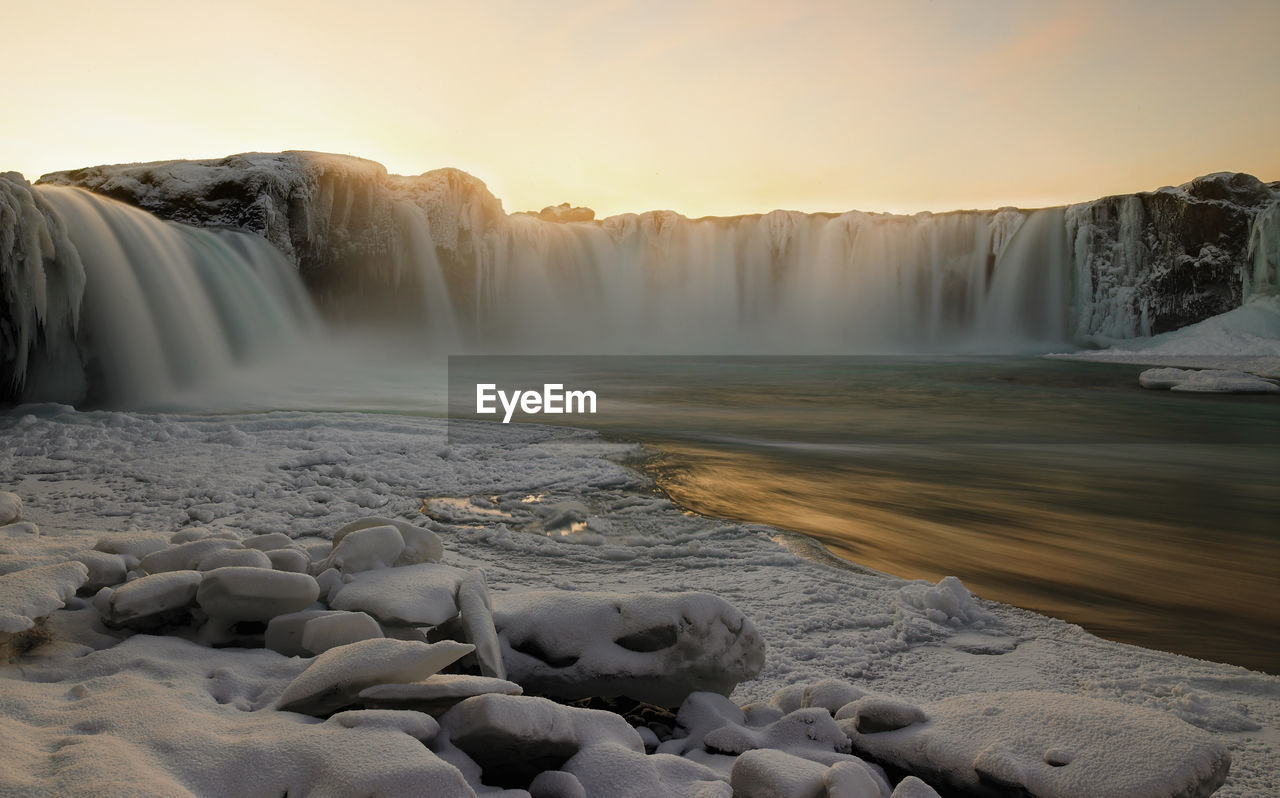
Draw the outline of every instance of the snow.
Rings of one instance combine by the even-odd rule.
[[[1141,387],[1153,390],[1170,390],[1178,392],[1220,393],[1280,393],[1280,383],[1243,372],[1218,369],[1188,370],[1172,368],[1159,368],[1144,370],[1138,377]]]
[[[186,609],[194,602],[203,580],[203,574],[193,570],[176,570],[147,575],[114,588],[107,587],[100,590],[95,599],[104,620],[111,624],[126,626],[149,626],[155,617]]]
[[[23,514],[23,505],[20,497],[10,492],[0,492],[0,526],[11,524],[22,520]]]
[[[66,562],[35,567],[0,576],[0,635],[7,637],[31,628],[41,618],[61,607],[89,577],[89,570],[80,562]]]
[[[382,629],[372,617],[364,613],[337,612],[312,618],[303,625],[301,647],[310,654],[319,654],[336,647],[365,640],[383,637]]]
[[[459,585],[465,577],[465,572],[450,566],[433,563],[423,563],[399,568],[365,571],[350,575],[348,580],[330,601],[331,606],[336,609],[367,612],[383,623],[438,626],[458,614],[457,595]]]
[[[1073,769],[1085,785],[1134,783],[1159,767],[1158,785],[1213,777],[1218,752],[1230,752],[1231,770],[1217,796],[1252,797],[1280,794],[1280,678],[1246,670],[1108,642],[1066,623],[982,600],[947,583],[930,585],[799,558],[775,543],[777,529],[684,515],[621,463],[640,449],[577,431],[530,427],[492,430],[481,443],[449,444],[443,421],[382,415],[277,413],[212,417],[74,411],[28,406],[0,420],[0,486],[17,493],[44,534],[12,539],[0,557],[1,581],[54,565],[88,576],[76,553],[117,548],[125,558],[150,555],[197,522],[207,528],[193,536],[286,534],[308,550],[324,551],[317,538],[367,516],[364,500],[373,493],[388,517],[416,520],[424,499],[450,498],[496,509],[461,523],[432,523],[459,572],[451,594],[474,569],[484,571],[497,625],[505,601],[547,594],[569,599],[537,614],[547,644],[560,641],[620,659],[614,635],[644,632],[648,621],[673,615],[662,602],[635,611],[636,626],[595,620],[602,591],[655,595],[680,607],[683,593],[714,594],[750,621],[767,650],[760,672],[702,713],[680,710],[701,739],[727,725],[726,739],[816,752],[820,746],[796,745],[800,728],[819,729],[846,696],[883,719],[890,699],[918,708],[928,718],[893,731],[859,733],[847,710],[841,722],[863,740],[886,738],[898,757],[938,740],[955,779],[982,772],[1050,779]],[[437,676],[382,667],[398,657],[341,657],[345,648],[373,645],[421,650],[430,644],[378,638],[335,648],[311,660],[266,649],[212,648],[169,635],[108,633],[70,583],[22,618],[39,618],[49,642],[0,667],[0,727],[9,757],[0,770],[0,791],[36,795],[74,794],[90,783],[105,791],[156,794],[416,794],[467,795],[484,768],[438,734],[424,747],[432,726],[417,716],[342,714],[324,723],[278,706],[287,686],[304,709],[328,714],[376,685],[429,684]],[[557,763],[580,785],[608,785],[611,771],[680,794],[724,794],[724,765],[734,759],[689,742],[695,760],[673,753],[644,758],[641,733],[617,728],[622,754],[603,740]],[[544,503],[580,502],[605,531],[599,545],[582,546],[526,531],[505,508],[531,496]],[[424,566],[413,565],[320,578],[340,592],[368,578]],[[998,699],[1004,719],[988,714],[991,690],[1034,693],[1036,700]],[[300,647],[303,623],[282,615],[267,625],[269,643],[287,623]],[[828,739],[823,784],[835,783],[841,754]],[[247,437],[241,447],[207,443],[234,429]],[[569,777],[548,776],[542,785],[573,790]],[[104,598],[158,577],[139,574]],[[207,520],[193,521],[189,509],[212,507]],[[997,737],[1002,727],[1017,731],[1014,744]],[[15,606],[0,588],[0,608]]]

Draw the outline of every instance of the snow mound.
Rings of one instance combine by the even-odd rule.
[[[205,573],[197,594],[197,602],[209,616],[228,621],[266,621],[278,615],[300,611],[315,602],[319,594],[319,586],[314,578],[306,574],[300,574],[253,567],[236,566],[217,568]]]
[[[350,581],[341,587],[330,603],[334,609],[366,612],[383,623],[434,626],[442,624],[458,614],[457,595],[459,586],[466,576],[466,572],[450,566],[434,563],[422,563],[408,566],[364,571],[349,575]]]
[[[174,614],[183,613],[194,603],[203,580],[203,574],[193,570],[178,570],[152,574],[130,581],[116,588],[106,587],[95,596],[95,603],[107,625],[137,628],[152,628],[163,624]]]
[[[1224,746],[1206,733],[1166,713],[1102,700],[1035,691],[965,694],[923,705],[925,719],[887,731],[863,731],[855,718],[841,722],[857,754],[936,782],[934,786],[986,794],[1015,794],[1048,798],[1162,798],[1208,796],[1224,783],[1232,759]]]

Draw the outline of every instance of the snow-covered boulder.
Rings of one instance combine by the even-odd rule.
[[[935,782],[938,787],[979,795],[1002,796],[1013,794],[1041,798],[1191,798],[1209,795],[1225,782],[1231,759],[1225,747],[1209,735],[1172,715],[1143,707],[1069,695],[1027,691],[1019,692],[966,694],[922,705],[925,720],[887,731],[861,731],[855,717],[840,721],[857,754]]]
[[[796,757],[783,751],[771,749],[751,750],[739,757],[732,768],[730,785],[735,798],[827,798],[825,779],[827,766]]]
[[[376,685],[361,691],[358,697],[365,706],[373,708],[412,709],[438,716],[465,699],[486,694],[520,695],[524,692],[518,684],[501,679],[461,674],[436,674],[424,680],[405,684],[389,683]]]
[[[89,578],[89,569],[81,562],[65,562],[29,568],[0,576],[0,646],[13,636],[32,628],[37,620],[62,607]]]
[[[118,554],[124,557],[129,571],[139,567],[141,559],[154,552],[167,548],[170,544],[168,539],[161,535],[150,533],[112,533],[98,538],[93,547],[95,550],[111,554]]]
[[[311,566],[311,560],[305,551],[297,548],[281,548],[269,550],[265,552],[271,567],[277,570],[295,573],[307,573]]]
[[[192,570],[176,570],[147,575],[114,588],[104,588],[94,598],[105,624],[138,628],[149,628],[167,622],[173,617],[184,613],[194,602],[203,577],[202,573]]]
[[[315,715],[324,715],[357,702],[360,691],[377,684],[411,682],[426,678],[452,663],[472,650],[471,646],[450,641],[430,644],[377,638],[332,648],[316,657],[314,661],[286,687],[277,702],[277,709]]]
[[[202,559],[216,551],[234,548],[243,548],[237,541],[221,538],[203,537],[198,539],[157,550],[142,557],[140,564],[142,570],[149,574],[180,570],[195,570]]]
[[[559,591],[534,591],[501,593],[493,599],[493,615],[509,677],[532,693],[567,699],[622,696],[668,707],[679,706],[690,693],[703,690],[729,694],[738,683],[757,674],[764,663],[764,643],[749,620],[721,598],[703,593],[653,593],[623,594]]]
[[[266,621],[278,615],[300,611],[315,602],[319,594],[319,587],[315,579],[306,574],[299,574],[254,567],[224,567],[205,572],[196,597],[200,606],[209,616],[225,621]]]
[[[492,609],[483,571],[471,570],[465,575],[459,584],[457,595],[457,603],[461,614],[460,621],[465,640],[476,647],[475,656],[481,675],[498,679],[506,679],[506,670],[492,616]]]
[[[940,798],[939,794],[925,782],[914,776],[908,776],[898,783],[894,789],[891,798]]]
[[[0,491],[0,526],[23,520],[23,504],[21,498],[12,492]]]
[[[81,595],[92,595],[103,587],[114,586],[124,582],[127,577],[129,564],[124,556],[95,550],[83,550],[72,555],[72,559],[85,565],[89,572],[89,577],[79,591]]]
[[[576,778],[588,796],[609,796],[613,798],[730,798],[735,793],[728,783],[715,771],[693,761],[669,754],[646,755],[615,743],[585,747],[563,765],[563,770]]]
[[[312,618],[303,625],[301,644],[303,649],[311,654],[320,654],[333,648],[361,641],[384,637],[381,628],[371,616],[361,612],[336,612]]]
[[[441,733],[432,747],[443,758],[486,785],[524,788],[543,770],[557,770],[574,755],[587,747],[611,744],[643,755],[645,749],[639,734],[620,716],[610,712],[569,707],[538,697],[487,694],[463,700],[440,718]],[[467,759],[456,757],[460,751]]]
[[[928,718],[923,709],[916,705],[903,699],[893,696],[875,694],[865,696],[854,701],[841,708],[835,715],[837,720],[849,720],[860,733],[869,733],[889,731],[925,722]]]
[[[416,526],[403,520],[378,516],[370,516],[350,523],[342,527],[333,534],[332,544],[337,547],[346,536],[353,532],[380,526],[390,526],[395,528],[400,534],[404,547],[394,565],[410,565],[423,562],[439,562],[443,560],[444,552],[443,545],[438,535],[428,529]]]
[[[197,564],[196,570],[203,571],[210,571],[218,568],[233,567],[272,568],[271,559],[263,552],[255,549],[243,548],[225,548],[216,550],[201,558]]]
[[[248,537],[241,542],[247,548],[268,552],[286,548],[294,544],[293,538],[281,532],[275,532]]]
[[[310,620],[327,615],[337,614],[343,611],[333,610],[312,609],[278,615],[268,621],[264,635],[264,646],[286,656],[310,656],[302,643],[303,635],[307,624]]]
[[[458,614],[457,595],[459,586],[467,574],[463,570],[436,563],[422,563],[417,565],[368,571],[349,575],[350,581],[345,583],[331,600],[331,606],[336,609],[366,612],[384,623],[408,625],[439,625]]]
[[[399,531],[391,525],[381,525],[353,530],[336,540],[332,551],[328,557],[316,566],[318,571],[334,568],[345,573],[350,573],[391,567],[404,551],[404,541]]]

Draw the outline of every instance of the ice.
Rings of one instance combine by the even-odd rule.
[[[364,640],[384,637],[381,628],[373,618],[364,613],[353,613],[337,612],[310,619],[303,627],[301,643],[303,649],[314,656],[335,647]]]
[[[446,641],[432,644],[377,638],[332,648],[316,657],[306,669],[288,684],[277,703],[279,709],[307,714],[325,715],[356,702],[361,690],[377,684],[410,682],[428,677],[471,651],[472,646]]]
[[[1280,383],[1259,377],[1253,374],[1237,371],[1216,369],[1188,370],[1173,368],[1159,368],[1144,370],[1139,376],[1139,384],[1144,388],[1155,390],[1170,390],[1180,392],[1219,393],[1280,393]]]
[[[713,595],[692,593],[652,593],[618,594],[562,591],[507,592],[494,597],[494,617],[509,677],[531,692],[571,699],[593,696],[624,696],[664,706],[679,706],[692,691],[708,690],[728,695],[738,683],[757,674],[764,663],[764,643],[749,620],[725,601]]]
[[[105,587],[95,599],[104,621],[113,625],[149,628],[165,623],[174,615],[185,615],[185,610],[194,603],[204,575],[194,570],[175,570],[148,575],[128,582],[115,589]]]
[[[8,492],[0,491],[0,526],[23,520],[23,506],[21,498],[14,493]]]
[[[343,585],[329,604],[336,609],[367,612],[383,623],[414,625],[440,625],[458,614],[457,591],[467,573],[454,567],[433,563],[422,564],[363,572],[351,575],[350,581]]]
[[[897,729],[862,732],[858,720],[842,721],[857,753],[919,775],[934,774],[947,789],[977,791],[986,787],[1033,796],[1090,796],[1094,798],[1159,798],[1207,796],[1224,783],[1232,759],[1225,747],[1206,733],[1167,714],[1101,700],[1040,692],[1020,692],[966,694],[924,704],[925,719]]]
[[[227,621],[266,621],[278,615],[300,611],[310,606],[318,598],[319,588],[315,579],[308,575],[251,567],[233,566],[218,568],[205,573],[197,594],[197,603],[209,616]]]

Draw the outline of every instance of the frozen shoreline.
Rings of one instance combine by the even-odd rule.
[[[1101,640],[1070,624],[1004,605],[978,601],[989,621],[929,610],[929,584],[840,569],[795,556],[772,540],[782,534],[771,528],[689,516],[652,493],[642,476],[620,463],[640,452],[635,444],[610,443],[582,430],[489,425],[490,442],[449,446],[440,420],[360,414],[273,413],[211,418],[80,412],[39,405],[0,419],[0,488],[21,494],[41,535],[11,535],[1,540],[0,572],[63,560],[107,532],[144,529],[170,534],[187,525],[226,527],[249,533],[327,534],[347,522],[369,514],[413,518],[425,500],[480,498],[480,503],[451,501],[430,503],[452,565],[484,569],[494,592],[517,588],[631,591],[704,591],[720,595],[753,620],[768,646],[765,668],[757,679],[740,685],[732,698],[739,703],[765,699],[784,686],[833,677],[919,702],[989,690],[1048,690],[1161,709],[1212,733],[1231,749],[1234,762],[1221,796],[1263,796],[1280,791],[1280,677]],[[0,678],[20,678],[13,667],[3,667]]]

